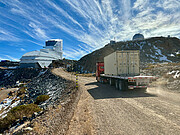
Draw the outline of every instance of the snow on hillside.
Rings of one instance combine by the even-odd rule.
[[[155,64],[148,64],[148,66],[143,69],[141,69],[141,74],[144,75],[150,75],[158,77],[161,82],[163,82],[162,85],[162,87],[166,88],[166,89],[175,91],[180,92],[180,63],[157,63],[159,64],[153,63]]]

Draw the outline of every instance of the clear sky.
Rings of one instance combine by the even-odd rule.
[[[2,59],[19,60],[24,53],[31,51],[42,49],[45,44],[45,40],[52,39],[63,39],[63,57],[71,59],[80,59],[82,56],[102,47],[115,37],[116,41],[120,41],[131,40],[134,34],[141,33],[145,36],[145,38],[157,36],[166,36],[171,35],[180,38],[180,0],[0,0],[0,60]]]

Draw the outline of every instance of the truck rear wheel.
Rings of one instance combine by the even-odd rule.
[[[123,81],[121,80],[117,81],[120,83],[118,83],[119,87],[119,90],[122,91],[123,89]]]
[[[113,83],[113,79],[111,77],[109,80],[109,83],[112,87]]]
[[[103,83],[103,78],[100,78],[100,83]]]
[[[117,78],[115,81],[115,85],[116,89],[119,89],[119,80]]]
[[[124,85],[123,89],[126,90],[128,90],[128,81],[126,80],[124,80]]]

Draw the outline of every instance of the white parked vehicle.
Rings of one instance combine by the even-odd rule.
[[[98,62],[96,65],[96,77],[98,82],[103,82],[101,83],[107,82],[111,85],[115,85],[116,88],[120,90],[132,89],[136,88],[147,89],[147,87],[149,84],[151,82],[156,79],[158,79],[154,76],[140,76],[140,60],[139,58],[140,54],[139,50],[126,50],[124,51],[117,51],[105,57],[104,58],[104,63],[102,62]]]

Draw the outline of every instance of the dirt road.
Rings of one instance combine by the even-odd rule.
[[[122,92],[117,90],[113,87],[107,84],[103,84],[97,83],[94,77],[79,77],[79,83],[82,94],[73,118],[71,121],[68,134],[75,135],[95,134],[100,135],[143,135],[155,135],[159,134],[166,135],[180,135],[180,93],[172,93],[162,90],[158,88],[150,88],[147,92],[137,91],[138,90],[130,91],[126,91]],[[60,69],[55,69],[53,72],[68,79],[71,79],[71,75],[65,72]]]

